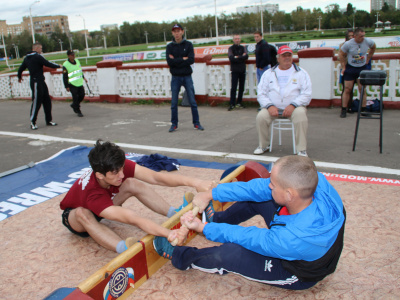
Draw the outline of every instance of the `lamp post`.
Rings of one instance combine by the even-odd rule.
[[[104,45],[104,48],[107,49],[106,33],[106,32],[107,31],[103,30]]]
[[[185,38],[187,41],[187,29],[188,28],[184,27],[184,32]]]
[[[318,19],[319,25],[319,30],[318,28],[319,32],[321,29],[321,25],[320,27],[321,23],[320,24],[322,17],[320,16],[316,19]]]
[[[61,39],[59,39],[60,46],[61,50],[62,53],[63,50],[62,43],[63,45],[63,43]]]
[[[262,0],[260,2],[261,5],[260,6],[261,22],[261,33],[263,37],[263,7]]]
[[[272,33],[272,27],[273,21],[271,20],[269,21],[270,29],[270,36]]]
[[[33,25],[32,16],[31,9],[33,5],[40,2],[41,1],[37,0],[32,4],[31,4],[29,8],[30,14],[30,21],[31,25],[32,39],[34,45],[35,42],[34,29]]]
[[[148,32],[146,31],[144,31],[144,34],[146,38],[146,44],[148,44]]]
[[[87,56],[88,57],[90,56],[89,51],[87,37],[86,29],[85,20],[83,16],[79,15],[77,15],[77,16],[82,18],[83,20],[84,26],[85,40],[86,44]]]
[[[215,18],[216,34],[216,42],[217,46],[219,45],[218,32],[218,26],[217,11],[216,0],[214,0],[215,6]]]
[[[355,17],[356,9],[357,8],[353,7],[353,32],[355,29]]]
[[[14,47],[16,56],[16,59],[19,59],[20,57],[19,53],[18,46],[14,44],[11,45]]]

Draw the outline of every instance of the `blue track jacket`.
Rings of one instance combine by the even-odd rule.
[[[220,223],[210,223],[205,226],[203,232],[208,240],[224,243],[232,242],[262,255],[290,261],[296,260],[313,261],[322,257],[332,246],[336,239],[345,219],[343,212],[343,203],[338,193],[321,173],[318,173],[318,185],[312,203],[305,209],[298,214],[290,215],[275,216],[269,228],[245,227]],[[221,202],[240,201],[249,201],[260,202],[272,200],[272,195],[269,187],[270,179],[259,178],[246,182],[238,182],[218,185],[212,192],[213,199]],[[286,226],[272,226],[275,224],[283,224]]]

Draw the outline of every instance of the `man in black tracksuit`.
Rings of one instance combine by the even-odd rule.
[[[192,43],[183,38],[184,31],[182,26],[179,24],[175,24],[172,28],[172,32],[173,38],[172,42],[167,45],[166,52],[166,59],[172,75],[171,84],[171,90],[172,94],[171,103],[171,126],[168,132],[175,132],[178,128],[178,97],[181,86],[184,86],[190,103],[192,115],[192,121],[195,129],[200,130],[204,130],[200,123],[197,105],[195,98],[195,94],[193,82],[191,75],[193,71],[191,66],[194,62],[194,51]]]
[[[248,59],[248,55],[246,50],[244,46],[240,45],[241,39],[239,35],[234,35],[233,39],[234,43],[228,50],[228,55],[231,65],[231,70],[232,80],[230,98],[230,106],[228,110],[229,112],[235,108],[235,104],[237,85],[239,81],[239,90],[237,102],[236,107],[240,108],[244,108],[242,102],[246,73],[246,60]]]
[[[58,124],[52,121],[52,113],[51,115],[52,106],[51,101],[43,72],[43,66],[45,66],[56,69],[61,67],[60,65],[52,63],[47,60],[41,55],[42,51],[42,45],[39,43],[35,43],[32,48],[32,51],[27,54],[18,71],[18,81],[22,83],[22,73],[27,67],[30,74],[30,85],[32,92],[32,103],[30,113],[30,125],[32,130],[38,129],[36,122],[38,113],[42,104],[44,109],[46,125],[51,126],[55,126]]]
[[[257,79],[258,84],[263,73],[268,69],[276,65],[277,61],[276,56],[277,56],[277,52],[275,47],[269,44],[264,40],[260,31],[256,31],[254,34],[254,38],[256,42],[256,46],[255,55],[256,57]]]

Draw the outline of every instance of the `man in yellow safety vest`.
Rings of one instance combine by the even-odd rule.
[[[84,117],[80,109],[80,104],[83,100],[85,96],[85,91],[83,85],[83,80],[88,81],[84,78],[82,69],[79,60],[75,58],[75,54],[72,50],[68,50],[67,53],[68,59],[63,65],[63,79],[66,90],[72,94],[73,102],[70,106],[77,115],[79,117]]]

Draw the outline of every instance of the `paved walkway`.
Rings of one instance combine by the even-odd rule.
[[[39,129],[33,132],[29,126],[29,117],[30,101],[0,100],[0,149],[2,156],[0,162],[0,173],[25,165],[32,161],[37,162],[48,158],[63,149],[78,145],[92,146],[95,140],[99,138],[122,144],[124,151],[148,154],[157,152],[175,158],[185,158],[198,160],[234,163],[245,160],[253,160],[267,162],[275,161],[279,157],[292,154],[291,134],[283,131],[283,145],[279,147],[277,138],[274,142],[273,152],[257,156],[252,154],[258,144],[255,120],[257,109],[253,107],[228,112],[226,107],[199,106],[200,120],[206,131],[195,131],[192,126],[190,108],[179,107],[179,128],[177,132],[169,133],[170,108],[168,104],[160,105],[148,105],[84,103],[82,109],[85,117],[79,118],[73,113],[69,102],[53,102],[53,118],[59,125],[55,127],[45,126],[43,110],[40,111],[37,124]],[[400,141],[399,110],[388,110],[384,111],[383,132],[383,153],[379,154],[379,120],[361,120],[356,151],[352,151],[356,115],[350,115],[345,119],[339,119],[339,109],[312,108],[308,110],[309,123],[308,142],[308,154],[317,164],[320,171],[335,173],[400,179]]]

